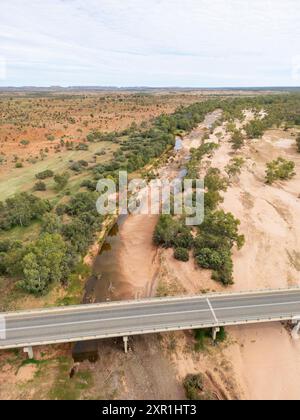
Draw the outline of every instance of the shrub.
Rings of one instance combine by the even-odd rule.
[[[27,193],[19,193],[12,197],[7,199],[5,203],[0,206],[0,229],[8,230],[15,226],[29,226],[32,221],[41,218],[43,215],[51,210],[51,206],[48,200],[43,200]]]
[[[44,233],[48,233],[52,234],[56,233],[60,233],[62,228],[62,223],[60,217],[59,217],[55,214],[49,213],[44,216],[42,223],[42,232]]]
[[[36,183],[35,183],[34,187],[34,191],[46,191],[47,188],[45,183],[41,181],[40,181]]]
[[[36,178],[40,180],[42,180],[53,177],[54,176],[54,172],[51,170],[46,170],[44,171],[39,173],[35,175]]]
[[[60,190],[64,189],[68,182],[69,178],[69,174],[66,172],[62,174],[59,174],[55,175],[54,180],[56,184],[55,188],[56,188],[57,191],[62,191]]]
[[[89,148],[90,147],[86,144],[84,143],[80,143],[76,146],[76,150],[83,151],[87,151]]]
[[[208,269],[219,270],[222,266],[223,262],[223,258],[221,253],[218,251],[208,248],[204,248],[199,251],[199,252],[196,258],[197,263],[203,268]]]
[[[180,248],[191,249],[193,242],[193,238],[191,234],[190,229],[183,225],[181,225],[178,232],[174,238],[172,242],[172,245],[178,248]]]
[[[21,145],[26,146],[30,144],[30,141],[28,140],[24,140],[26,139],[20,141],[20,143]]]
[[[190,400],[196,400],[200,399],[200,397],[199,393],[203,391],[204,389],[204,379],[202,375],[200,374],[188,374],[185,379],[183,384],[186,393],[186,397]]]
[[[205,176],[204,185],[205,183],[205,188],[210,191],[226,191],[228,186],[226,178],[222,177],[221,174],[220,170],[216,168],[211,168],[207,171],[207,175]]]
[[[189,253],[187,249],[185,248],[175,248],[174,253],[174,258],[180,261],[187,262],[189,259]]]
[[[157,245],[161,245],[167,248],[172,246],[174,242],[174,238],[176,237],[180,230],[180,223],[172,218],[172,216],[168,215],[161,215],[155,229],[153,237],[154,243]]]
[[[236,158],[231,159],[229,163],[225,168],[225,170],[229,177],[231,178],[241,173],[241,169],[245,162],[245,160],[244,159],[240,157],[236,157]]]
[[[296,139],[296,143],[299,154],[300,152],[300,135],[299,133]]]
[[[262,120],[256,119],[247,124],[245,128],[247,135],[250,139],[253,139],[262,137],[266,128],[266,127],[265,123]]]
[[[241,131],[239,130],[235,130],[232,135],[231,140],[232,145],[232,149],[237,150],[242,148],[244,144],[244,137]]]
[[[21,162],[17,162],[15,165],[15,168],[19,168],[17,169],[23,168],[23,164]]]
[[[35,243],[29,245],[22,260],[22,270],[25,278],[19,282],[19,286],[29,293],[37,294],[45,294],[48,290],[51,283],[61,281],[65,274],[65,266],[64,262],[66,258],[67,247],[61,236],[57,234],[53,234],[53,235],[46,233],[39,238]]]
[[[295,163],[291,161],[286,160],[280,157],[278,159],[268,163],[267,165],[266,176],[266,183],[271,185],[271,184],[277,180],[286,180],[290,179],[295,176],[295,172],[294,171],[295,167]]]
[[[191,249],[193,242],[193,238],[188,227],[184,226],[181,221],[175,219],[170,215],[161,215],[154,231],[153,240],[156,245],[165,247],[166,248],[173,247],[178,248],[182,248]]]
[[[95,191],[96,189],[96,183],[92,181],[87,179],[88,180],[84,180],[81,184],[81,188],[82,187],[86,188],[91,191]]]

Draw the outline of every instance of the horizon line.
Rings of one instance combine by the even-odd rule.
[[[86,88],[89,89],[114,89],[118,90],[129,89],[178,89],[201,90],[218,90],[222,89],[225,90],[232,89],[230,90],[245,89],[300,89],[300,85],[277,85],[239,86],[178,86],[175,85],[171,86],[160,86],[138,85],[127,86],[107,85],[69,85],[65,86],[59,85],[22,85],[18,86],[14,85],[9,85],[7,86],[0,86],[0,90],[9,89],[70,89]]]

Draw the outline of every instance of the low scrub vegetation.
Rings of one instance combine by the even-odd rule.
[[[242,168],[245,163],[245,160],[241,157],[236,157],[232,159],[231,159],[229,163],[226,167],[225,170],[229,177],[229,179],[231,179],[236,176],[239,175],[240,175]]]
[[[297,149],[300,154],[300,134],[298,134],[296,140]]]
[[[295,164],[293,161],[289,161],[285,159],[280,157],[278,159],[268,163],[267,165],[266,176],[266,183],[272,185],[275,181],[280,180],[288,180],[292,178],[296,175],[295,172]]]
[[[234,131],[231,138],[232,148],[234,150],[238,150],[242,148],[244,144],[244,137],[241,131],[239,130],[234,130]]]

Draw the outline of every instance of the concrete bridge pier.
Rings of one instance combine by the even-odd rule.
[[[124,336],[123,338],[124,346],[124,350],[127,355],[128,351],[128,336]]]
[[[213,341],[216,341],[217,337],[217,335],[220,331],[220,327],[213,327],[212,330],[212,335]]]
[[[300,318],[297,322],[296,320],[296,324],[293,330],[292,331],[292,336],[294,340],[299,340],[300,336]]]
[[[34,359],[33,347],[32,349],[31,345],[30,347],[26,347],[23,349],[24,353],[27,353],[28,355],[28,359]]]

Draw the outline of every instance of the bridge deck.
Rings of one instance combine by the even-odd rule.
[[[6,313],[0,314],[0,349],[57,343],[81,341],[111,337],[126,336],[158,332],[211,327],[296,319],[300,317],[300,289],[290,289],[286,290],[232,294],[203,295],[192,297],[157,299],[150,299],[142,301],[122,302],[114,302],[102,304],[76,306],[24,312]]]

